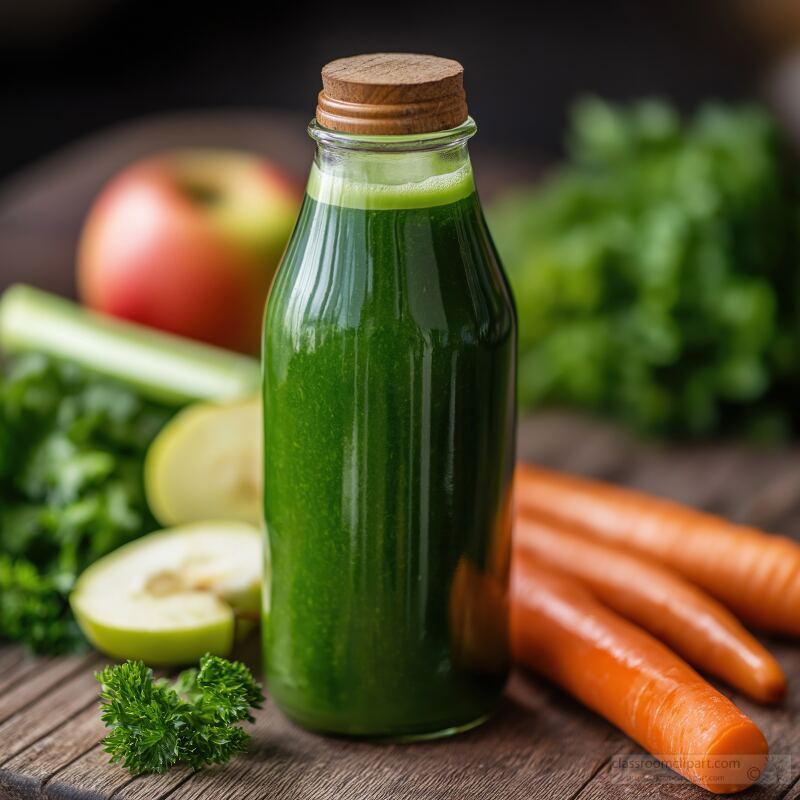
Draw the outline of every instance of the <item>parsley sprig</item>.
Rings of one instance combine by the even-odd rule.
[[[139,660],[105,668],[95,676],[101,684],[101,712],[103,721],[112,731],[102,742],[113,763],[120,763],[134,775],[165,772],[180,761],[196,769],[208,764],[226,763],[232,756],[247,749],[250,737],[237,723],[246,720],[254,722],[250,709],[260,708],[264,699],[260,686],[244,664],[206,654],[200,661],[199,668],[183,671],[174,683],[161,679],[154,679],[152,670]]]
[[[143,484],[143,461],[149,444],[174,411],[142,398],[136,391],[71,364],[56,362],[39,354],[28,354],[0,364],[0,638],[22,643],[37,653],[53,655],[87,647],[66,600],[78,575],[92,562],[158,526],[147,506]]]
[[[796,287],[800,240],[799,173],[771,116],[760,108],[708,104],[685,120],[668,104],[648,100],[625,107],[589,97],[576,105],[567,139],[568,163],[530,191],[512,192],[492,206],[492,231],[513,287],[519,317],[519,399],[523,408],[567,406],[611,417],[647,433],[703,436],[723,432],[774,438],[798,430],[796,376],[800,374],[799,295]]]

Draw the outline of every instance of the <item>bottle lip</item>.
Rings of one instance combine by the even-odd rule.
[[[453,128],[434,132],[396,135],[372,135],[348,133],[329,129],[320,124],[315,117],[308,125],[308,135],[319,144],[327,147],[371,153],[390,153],[429,152],[450,149],[464,144],[477,132],[477,125],[469,115],[464,122]]]

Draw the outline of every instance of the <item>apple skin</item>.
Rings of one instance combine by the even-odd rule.
[[[71,608],[82,631],[96,649],[114,658],[140,660],[150,665],[173,666],[195,663],[205,652],[228,657],[236,642],[240,641],[256,627],[261,616],[262,532],[255,526],[223,520],[212,520],[153,532],[126,544],[92,564],[78,578],[69,599]],[[151,579],[163,570],[176,574],[184,582],[171,593],[147,589]]]
[[[177,633],[173,631],[131,631],[117,628],[95,621],[76,609],[76,618],[87,639],[94,647],[107,655],[120,660],[140,660],[150,665],[161,666],[179,666],[196,663],[205,653],[225,657],[229,656],[234,646],[236,623],[232,610],[193,628],[183,630]]]
[[[150,157],[125,169],[105,187],[90,211],[81,236],[78,253],[78,291],[84,303],[95,310],[214,345],[253,354],[259,353],[263,308],[276,269],[295,222],[302,194],[299,187],[266,160],[235,151],[185,150]]]

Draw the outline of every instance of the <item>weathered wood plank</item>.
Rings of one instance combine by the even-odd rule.
[[[95,656],[89,660],[84,659],[77,671],[73,671],[67,675],[56,685],[51,684],[37,696],[35,701],[21,705],[19,710],[7,717],[0,727],[0,759],[4,762],[21,752],[41,738],[58,728],[77,713],[96,701],[98,685],[94,677],[95,670],[99,669],[105,661]],[[28,685],[27,681],[20,689]]]
[[[0,645],[0,676],[3,676],[6,670],[11,669],[25,658],[25,651],[20,647],[12,645]]]
[[[727,487],[732,475],[742,462],[742,455],[728,447],[708,445],[683,449],[667,446],[651,445],[631,468],[631,472],[623,482],[639,490],[674,499],[695,506],[709,509],[721,498],[725,496]]]
[[[192,773],[185,767],[176,768],[163,775],[143,776],[136,779],[118,765],[109,763],[110,758],[97,743],[89,750],[50,777],[44,786],[42,796],[51,800],[107,800],[112,797],[116,800],[132,800],[137,797],[146,800],[159,800],[186,779]]]
[[[109,756],[96,744],[80,756],[68,764],[49,778],[43,788],[43,797],[61,800],[106,800],[134,779],[120,767],[109,763]]]
[[[97,660],[96,654],[88,654],[83,656],[42,659],[36,663],[36,668],[25,674],[24,679],[13,682],[13,691],[7,691],[0,696],[0,722],[4,722],[25,707],[47,696],[50,691],[59,686],[76,674],[85,672],[87,668]],[[0,732],[4,729],[0,725]]]
[[[193,775],[193,771],[183,765],[172,770],[168,774],[156,776],[141,776],[128,783],[112,795],[111,800],[162,800],[167,797],[177,788],[187,781]]]
[[[797,449],[768,452],[748,452],[744,471],[738,485],[731,488],[732,503],[725,511],[725,515],[736,522],[744,522],[765,529],[792,533],[790,519],[800,504],[800,453]],[[794,534],[800,533],[795,527]]]
[[[456,800],[598,798],[695,800],[709,795],[678,778],[624,780],[613,756],[639,752],[636,744],[552,686],[516,674],[499,714],[484,727],[453,740],[403,746],[328,739],[302,731],[284,719],[270,703],[257,715],[252,752],[228,765],[192,773],[184,767],[162,776],[134,777],[112,764],[97,743],[103,732],[94,702],[97,688],[91,675],[97,666],[59,660],[29,662],[8,650],[0,650],[0,684],[14,689],[0,694],[0,718],[6,702],[6,721],[0,724],[0,760],[6,757],[6,744],[15,751],[0,770],[0,798],[44,797],[65,800],[183,800],[278,797],[299,800],[351,798]],[[519,451],[522,457],[550,466],[625,483],[779,531],[800,533],[800,450],[763,451],[716,443],[688,447],[639,442],[618,435],[614,429],[555,412],[523,421]],[[795,691],[784,708],[763,709],[735,695],[733,699],[762,726],[781,765],[746,796],[775,800],[783,795],[800,800],[800,763],[791,755],[800,752],[800,696]],[[769,642],[791,677],[800,676],[800,650],[785,642]],[[47,724],[40,721],[56,708],[55,717]]]
[[[40,796],[48,779],[93,747],[104,734],[105,730],[98,711],[97,704],[94,703],[47,735],[39,739],[0,766],[0,796],[16,800]]]
[[[783,799],[784,800],[798,800],[800,797],[800,778],[798,778],[789,788]]]
[[[328,800],[332,798],[456,798],[466,800],[567,797],[581,788],[619,745],[616,731],[552,688],[532,683],[517,674],[496,717],[480,729],[451,740],[407,745],[347,741],[320,737],[293,726],[270,705],[257,717],[250,753],[230,764],[195,773],[168,795],[171,800],[191,800],[210,797],[262,798],[273,797],[289,800]]]
[[[592,422],[564,412],[552,411],[521,419],[519,425],[518,444],[518,457],[524,460],[551,466],[555,466],[565,459],[572,450],[583,443],[587,437],[596,433],[596,426]]]
[[[24,680],[26,676],[39,669],[41,665],[41,660],[27,653],[21,647],[8,647],[3,650],[2,661],[0,661],[0,695],[12,688],[17,682]]]
[[[620,479],[630,472],[631,467],[640,457],[643,446],[611,426],[598,425],[595,431],[591,431],[570,451],[565,453],[557,465],[560,469],[591,477],[607,480]]]

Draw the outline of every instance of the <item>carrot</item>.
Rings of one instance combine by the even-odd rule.
[[[510,633],[515,660],[540,672],[622,730],[660,760],[696,784],[715,793],[739,791],[754,783],[767,762],[768,745],[758,726],[666,646],[601,604],[577,581],[539,567],[528,554],[518,553],[512,568]]]
[[[768,703],[780,701],[786,693],[786,679],[777,661],[738,621],[725,607],[679,575],[657,563],[587,538],[567,527],[544,520],[520,517],[515,526],[514,553],[528,553],[545,566],[567,574],[583,583],[599,601],[658,638],[695,666],[722,679],[758,701]]]
[[[527,465],[518,465],[515,485],[518,510],[525,515],[545,516],[555,521],[573,526],[598,539],[658,560],[706,590],[734,611],[740,619],[769,631],[800,635],[800,545],[788,538],[769,534],[754,528],[735,524],[721,518],[667,500],[609,484]]]

